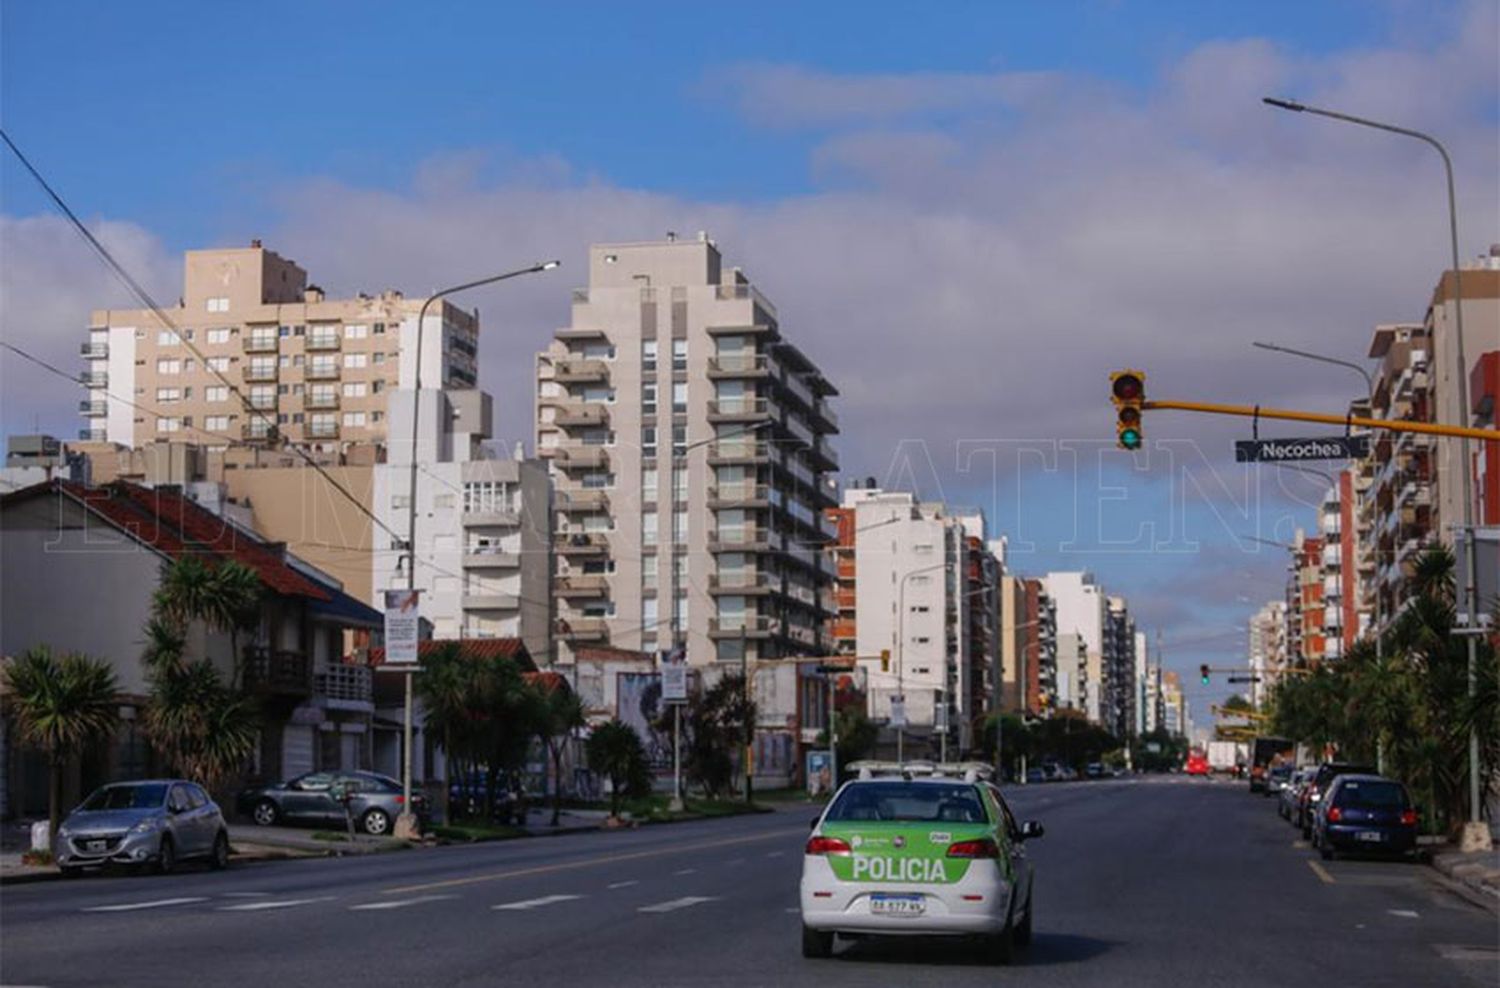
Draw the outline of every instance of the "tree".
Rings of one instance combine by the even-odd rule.
[[[581,698],[563,683],[542,680],[532,687],[536,709],[532,719],[537,729],[539,739],[547,750],[552,764],[554,781],[552,826],[559,825],[563,784],[562,763],[566,740],[578,729],[587,725]]]
[[[846,770],[848,765],[868,756],[874,749],[878,739],[879,727],[867,718],[862,706],[851,706],[837,711],[837,763],[841,774]],[[826,729],[819,734],[817,743],[825,747],[829,743]],[[833,784],[836,788],[839,780],[833,779]]]
[[[236,561],[229,561],[210,567],[198,555],[186,554],[166,568],[154,601],[156,614],[183,629],[194,620],[202,621],[209,629],[229,634],[231,643],[232,666],[230,686],[237,689],[241,684],[243,659],[238,646],[239,632],[253,628],[258,621],[263,590],[259,575],[251,568]]]
[[[735,672],[723,676],[713,685],[696,697],[685,712],[683,770],[690,784],[696,784],[712,799],[732,789],[734,770],[733,753],[749,742],[755,719],[756,704],[746,695],[744,678]]]
[[[20,740],[45,752],[49,765],[49,824],[54,835],[60,822],[63,772],[69,760],[93,744],[110,737],[118,717],[118,683],[108,663],[73,652],[55,659],[47,646],[41,645],[4,664],[4,680]]]
[[[627,724],[616,719],[597,726],[586,741],[586,756],[591,769],[609,779],[611,786],[611,816],[618,817],[621,798],[643,796],[650,792],[650,776],[643,744],[635,730]]]

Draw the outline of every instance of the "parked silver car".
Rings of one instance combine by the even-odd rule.
[[[1295,770],[1289,780],[1276,794],[1278,801],[1278,814],[1284,819],[1295,824],[1302,790],[1311,780],[1316,771],[1312,766]]]
[[[228,863],[230,851],[227,829],[220,809],[200,786],[184,780],[146,780],[106,785],[95,791],[63,821],[53,841],[54,858],[65,877],[78,874],[85,867],[111,864],[154,865],[163,873],[172,871],[180,860],[205,857],[214,868],[225,868]]]

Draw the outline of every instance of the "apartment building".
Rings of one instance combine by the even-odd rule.
[[[1144,732],[1153,733],[1163,727],[1165,718],[1164,709],[1163,673],[1159,661],[1148,662],[1145,691],[1146,701],[1144,713]]]
[[[739,269],[724,266],[718,246],[701,234],[696,240],[594,245],[589,251],[589,286],[573,292],[571,322],[537,358],[536,445],[555,486],[559,655],[565,663],[579,647],[609,646],[649,652],[683,641],[691,664],[827,654],[835,563],[823,549],[837,530],[823,512],[836,504],[828,477],[839,465],[828,438],[839,429],[828,399],[838,393],[816,365],[783,335],[776,309]]]
[[[1063,636],[1072,633],[1082,644],[1085,656],[1085,668],[1069,677],[1069,699],[1095,723],[1103,723],[1107,610],[1106,596],[1090,572],[1049,572],[1044,578],[1046,590],[1055,603],[1059,645],[1058,660],[1060,673],[1068,668],[1070,654],[1063,644]],[[1114,658],[1114,645],[1110,644],[1110,658]]]
[[[390,391],[412,385],[416,371],[415,322],[423,301],[394,291],[330,300],[299,265],[254,241],[248,247],[186,251],[182,299],[165,311],[175,329],[145,308],[93,311],[86,341],[81,346],[89,397],[80,402],[80,439],[136,447],[156,439],[179,439],[211,446],[279,438],[327,453],[366,443],[381,448],[387,442]],[[477,380],[478,315],[441,301],[429,307],[422,349],[423,387],[472,388]]]
[[[1040,579],[1028,578],[1024,580],[1025,596],[1025,620],[1034,630],[1034,634],[1028,639],[1025,668],[1026,680],[1026,711],[1033,714],[1043,714],[1055,706],[1057,695],[1057,664],[1058,660],[1057,639],[1056,606]]]
[[[1135,658],[1136,626],[1124,597],[1110,595],[1106,600],[1105,645],[1103,659],[1104,677],[1101,722],[1116,738],[1126,738],[1134,723],[1136,679]]]
[[[855,554],[856,548],[856,514],[853,508],[839,506],[824,509],[825,518],[835,526],[836,536],[826,549],[834,565],[834,580],[833,589],[835,613],[830,622],[828,638],[833,653],[839,655],[857,655],[857,574]]]
[[[1148,678],[1150,666],[1146,633],[1137,630],[1134,636],[1134,646],[1133,655],[1135,671],[1133,689],[1134,704],[1131,713],[1133,734],[1138,737],[1146,732],[1146,727],[1148,696]]]
[[[1287,636],[1287,603],[1283,601],[1269,601],[1252,616],[1249,625],[1248,663],[1252,675],[1260,680],[1251,684],[1251,701],[1258,709],[1262,706],[1283,675],[1288,663]]]
[[[1000,579],[1000,627],[1001,657],[999,678],[1001,709],[1007,712],[1030,713],[1028,705],[1029,685],[1035,674],[1029,667],[1032,660],[1031,640],[1038,630],[1028,616],[1027,601],[1027,581],[1019,576],[1002,575]]]
[[[1161,674],[1162,684],[1162,726],[1173,736],[1184,737],[1188,736],[1191,726],[1187,713],[1186,701],[1182,689],[1180,677],[1175,671],[1165,670]]]
[[[1286,594],[1288,650],[1295,664],[1317,663],[1330,656],[1327,621],[1327,586],[1324,561],[1325,542],[1321,537],[1308,535],[1298,528],[1291,545],[1291,562]]]

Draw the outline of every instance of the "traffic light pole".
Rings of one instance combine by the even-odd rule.
[[[1421,433],[1446,437],[1477,439],[1500,443],[1500,430],[1411,421],[1388,420],[1251,406],[1188,401],[1162,400],[1147,400],[1141,406],[1147,410],[1174,410],[1223,415],[1311,422],[1385,430],[1396,432]]]

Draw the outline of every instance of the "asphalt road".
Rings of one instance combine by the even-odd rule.
[[[1500,966],[1497,918],[1451,893],[1429,867],[1363,860],[1321,863],[1276,816],[1270,800],[1247,795],[1241,785],[1175,778],[1034,786],[1012,792],[1017,816],[1044,822],[1048,835],[1027,845],[1037,869],[1035,941],[1011,969],[996,969],[978,952],[931,940],[843,944],[831,961],[801,958],[795,888],[810,814],[804,809],[742,818],[346,859],[316,859],[239,865],[222,874],[196,869],[172,876],[109,876],[9,887],[0,892],[0,981],[9,985],[452,985],[993,985],[999,982],[1099,986],[1327,984],[1377,986],[1493,985]]]

